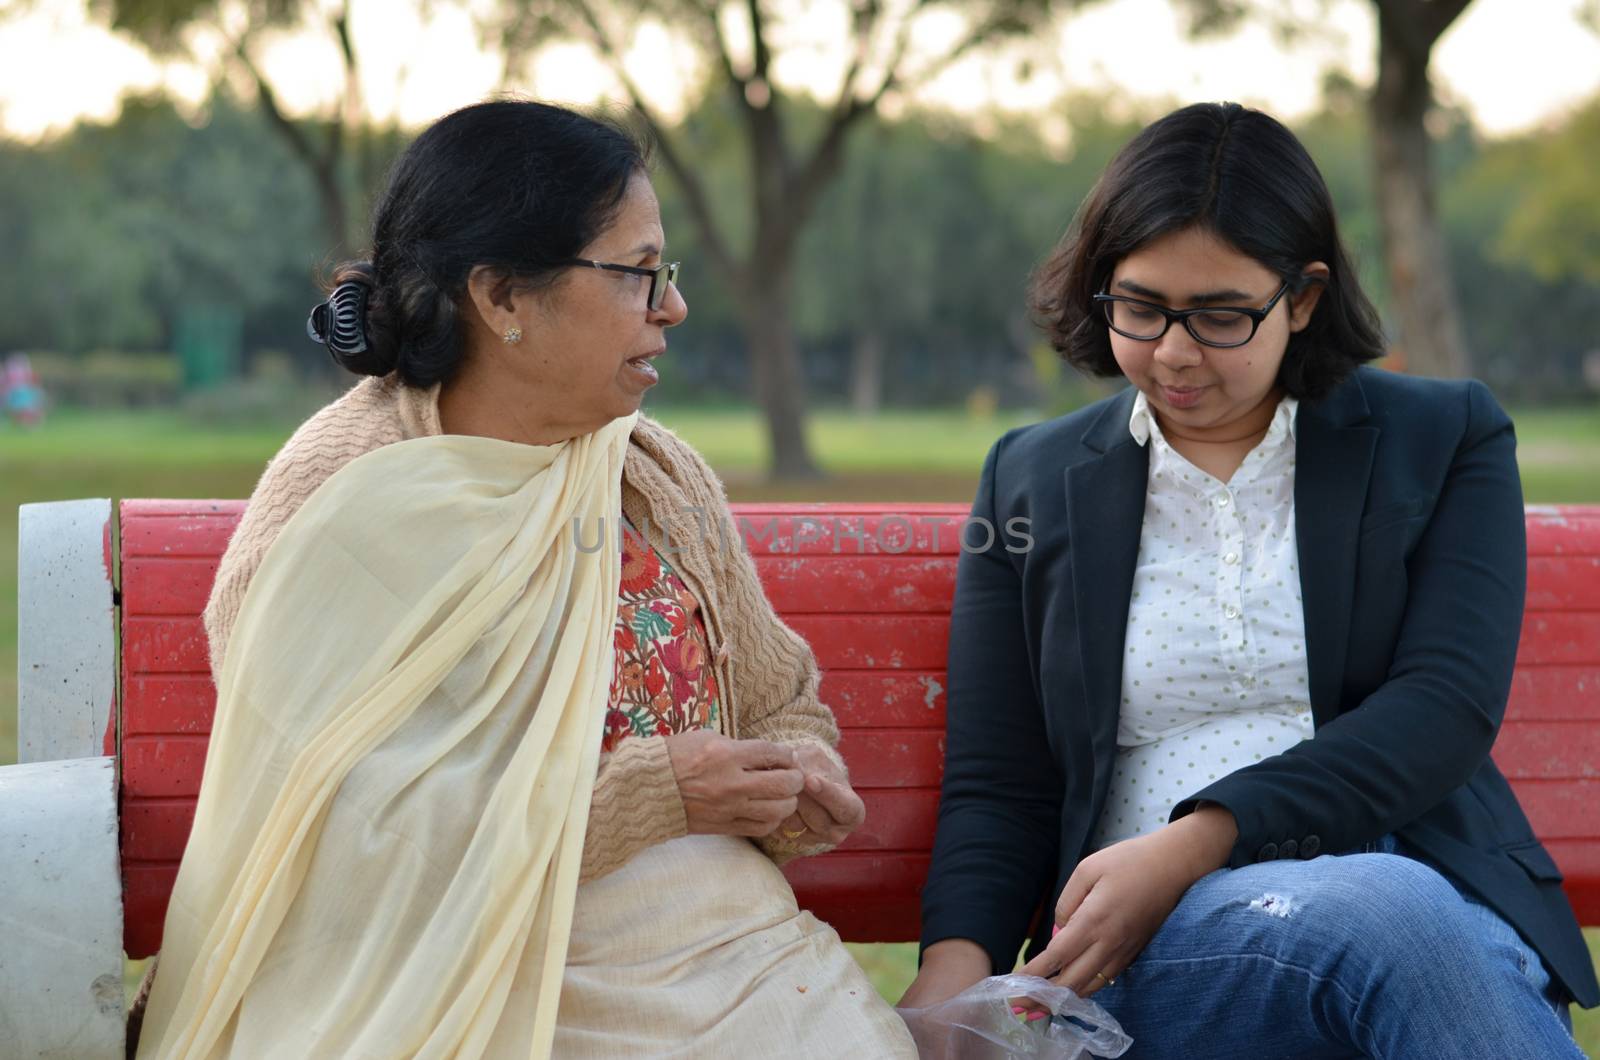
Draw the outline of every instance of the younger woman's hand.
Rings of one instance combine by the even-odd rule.
[[[1204,805],[1191,814],[1148,835],[1118,842],[1081,860],[1065,887],[1056,906],[1057,933],[1048,946],[1022,969],[1023,973],[1048,978],[1084,997],[1094,994],[1130,966],[1196,880],[1224,864],[1238,832],[1232,813],[1217,805]]]
[[[954,997],[990,976],[990,958],[980,945],[970,939],[952,938],[932,944],[924,951],[918,975],[897,1004],[901,1008],[926,1008]]]

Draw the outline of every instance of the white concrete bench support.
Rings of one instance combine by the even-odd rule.
[[[115,609],[111,564],[111,502],[107,498],[21,505],[19,510],[18,599],[18,761],[24,763],[95,757],[107,753],[106,736],[113,719],[116,698]]]
[[[119,866],[115,767],[111,757],[0,766],[0,974],[0,1054],[11,1060],[110,1060],[124,1056],[123,922]]]

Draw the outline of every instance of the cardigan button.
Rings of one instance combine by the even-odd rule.
[[[1277,858],[1279,849],[1277,844],[1269,841],[1260,848],[1257,859],[1258,862],[1265,862],[1273,860]]]
[[[1286,859],[1295,857],[1298,853],[1299,847],[1296,841],[1292,838],[1284,841],[1279,848],[1279,858]]]
[[[1303,859],[1310,859],[1316,856],[1320,849],[1320,840],[1318,836],[1314,835],[1307,835],[1300,845],[1300,857]]]

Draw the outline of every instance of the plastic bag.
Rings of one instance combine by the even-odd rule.
[[[920,1060],[1004,1060],[1015,1056],[1045,1060],[1080,1060],[1121,1057],[1133,1041],[1101,1006],[1047,980],[1033,976],[1010,974],[985,979],[957,996],[925,1008],[896,1010],[906,1023],[918,1047]],[[1024,1023],[1011,1010],[1020,998],[1028,998],[1049,1009],[1053,1018]]]

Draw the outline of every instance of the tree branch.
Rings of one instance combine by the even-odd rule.
[[[232,49],[242,66],[255,82],[258,92],[259,103],[269,122],[286,140],[294,153],[315,169],[320,169],[324,161],[313,147],[303,128],[283,114],[272,88],[248,54],[247,39],[241,38]]]
[[[833,110],[837,110],[840,102],[854,99],[857,81],[870,53],[872,38],[882,11],[880,0],[863,0],[855,5],[851,15],[855,41],[855,51],[842,79]]]
[[[767,25],[760,8],[760,0],[747,0],[751,29],[754,62],[750,87],[764,94],[761,100],[748,100],[747,115],[751,131],[752,165],[757,187],[758,217],[781,211],[793,174],[792,157],[782,109],[782,98],[770,78],[771,50],[766,37]]]
[[[709,31],[707,35],[710,45],[729,84],[736,89],[736,96],[741,105],[745,105],[744,89],[748,79],[734,68],[730,49],[720,21],[718,4],[713,0],[700,8],[706,25]]]
[[[691,215],[695,220],[706,249],[716,267],[731,280],[737,280],[742,270],[730,251],[715,217],[703,182],[678,151],[664,124],[657,116],[623,64],[620,52],[606,31],[594,9],[586,1],[574,4],[591,36],[593,44],[625,87],[635,109],[646,123],[666,166],[682,189]]]
[[[759,0],[747,0],[747,10],[751,22],[753,47],[753,78],[770,83],[769,73],[771,60],[771,52],[766,40],[763,15]]]
[[[845,138],[851,127],[865,115],[873,112],[874,106],[860,100],[852,100],[843,112],[836,112],[827,129],[798,173],[786,182],[785,208],[779,214],[779,220],[772,230],[768,253],[781,254],[798,236],[827,183],[836,173],[842,161]]]
[[[1600,35],[1600,0],[1583,0],[1576,13],[1578,21],[1595,34]]]
[[[875,108],[882,99],[897,81],[901,67],[905,63],[909,48],[912,26],[917,14],[926,7],[927,0],[918,0],[917,4],[905,17],[901,23],[885,69],[885,74],[878,86],[868,98],[867,104]],[[853,96],[847,100],[841,97],[836,111],[841,113],[856,102]]]
[[[975,24],[956,45],[911,78],[901,78],[898,74],[908,55],[912,20],[927,4],[927,0],[920,0],[901,23],[893,50],[882,80],[866,99],[843,93],[835,105],[829,125],[798,174],[789,182],[781,224],[772,240],[779,247],[796,238],[823,190],[842,162],[844,141],[851,128],[865,116],[876,112],[884,97],[892,90],[907,91],[926,83],[964,55],[997,36],[1019,32],[1027,26],[1021,17],[1010,10],[995,13]]]
[[[1421,56],[1426,56],[1440,36],[1464,10],[1471,0],[1373,0],[1378,10],[1380,21],[1380,32],[1391,34],[1406,51]]]
[[[1460,16],[1471,0],[1430,0],[1415,6],[1420,14],[1423,27],[1429,34],[1430,43],[1436,42],[1456,19]]]
[[[349,28],[349,6],[347,0],[331,18],[330,22],[339,46],[344,66],[346,85],[344,101],[335,120],[331,122],[327,138],[327,156],[330,160],[338,158],[341,152],[347,124],[354,125],[360,111],[361,90],[355,52]]]
[[[1029,27],[1026,20],[1014,12],[1005,11],[990,15],[977,23],[951,48],[933,60],[923,69],[908,77],[895,77],[895,70],[890,70],[892,81],[887,77],[871,102],[874,107],[891,88],[903,92],[911,92],[925,85],[973,50],[998,37],[1021,34]]]

